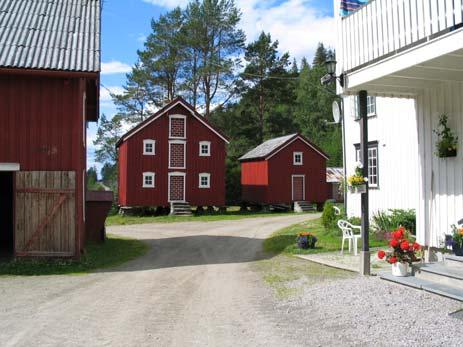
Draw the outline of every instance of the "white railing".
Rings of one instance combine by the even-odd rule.
[[[343,68],[346,72],[397,53],[407,48],[446,33],[461,26],[463,22],[463,0],[373,0],[367,5],[352,14],[341,19],[340,30],[339,34],[341,47],[337,47],[343,59]]]

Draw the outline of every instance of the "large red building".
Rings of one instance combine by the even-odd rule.
[[[291,204],[295,202],[323,203],[327,198],[326,163],[328,157],[324,152],[304,137],[298,134],[294,134],[269,140],[255,148],[240,158],[241,166],[242,200],[247,203],[268,205],[273,204]]]
[[[0,10],[0,132],[0,250],[18,256],[80,256],[85,240],[86,123],[98,119],[100,55],[100,0],[46,1],[39,0],[17,1],[1,1]]]
[[[119,204],[123,207],[132,207],[155,206],[167,207],[172,203],[186,203],[196,206],[225,206],[225,191],[226,145],[229,139],[216,129],[188,103],[181,98],[177,98],[163,108],[130,131],[121,138],[117,145],[119,152]]]

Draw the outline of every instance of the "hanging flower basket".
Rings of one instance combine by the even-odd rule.
[[[367,186],[368,178],[364,177],[363,174],[363,164],[359,162],[357,162],[355,170],[355,174],[349,177],[347,181],[350,193],[359,194],[366,193],[367,189]]]
[[[367,188],[365,183],[361,185],[349,186],[349,189],[350,193],[357,194],[361,194],[366,193]]]
[[[449,128],[448,123],[448,116],[444,114],[439,117],[439,128],[433,132],[438,136],[438,140],[436,144],[436,155],[440,158],[447,158],[456,157],[457,155],[458,138],[453,131]]]

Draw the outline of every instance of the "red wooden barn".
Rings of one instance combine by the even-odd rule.
[[[247,203],[268,205],[273,204],[285,204],[289,205],[295,202],[323,203],[327,198],[326,163],[328,157],[324,152],[304,137],[298,134],[294,134],[269,140],[258,146],[240,158],[241,166],[242,200]]]
[[[0,222],[0,249],[16,256],[79,256],[85,240],[86,123],[98,119],[100,55],[100,0],[51,1],[35,0],[22,1],[5,0],[0,2]]]
[[[183,98],[177,98],[130,131],[121,138],[117,145],[119,149],[119,204],[123,207],[139,207],[148,206],[173,207],[170,213],[175,213],[183,208],[189,211],[189,205],[198,206],[225,206],[225,175],[226,145],[229,139],[216,129],[188,103]]]

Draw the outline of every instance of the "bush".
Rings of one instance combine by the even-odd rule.
[[[341,213],[340,215],[336,215],[334,207],[335,206],[333,202],[331,201],[326,201],[324,205],[322,217],[322,223],[326,230],[327,229],[333,229],[337,228],[337,224],[338,220],[345,218],[345,213],[343,209],[341,209]]]
[[[386,211],[379,211],[374,214],[372,220],[372,227],[376,234],[390,232],[396,230],[399,226],[403,226],[407,230],[414,234],[416,233],[416,214],[414,210],[391,209]]]

